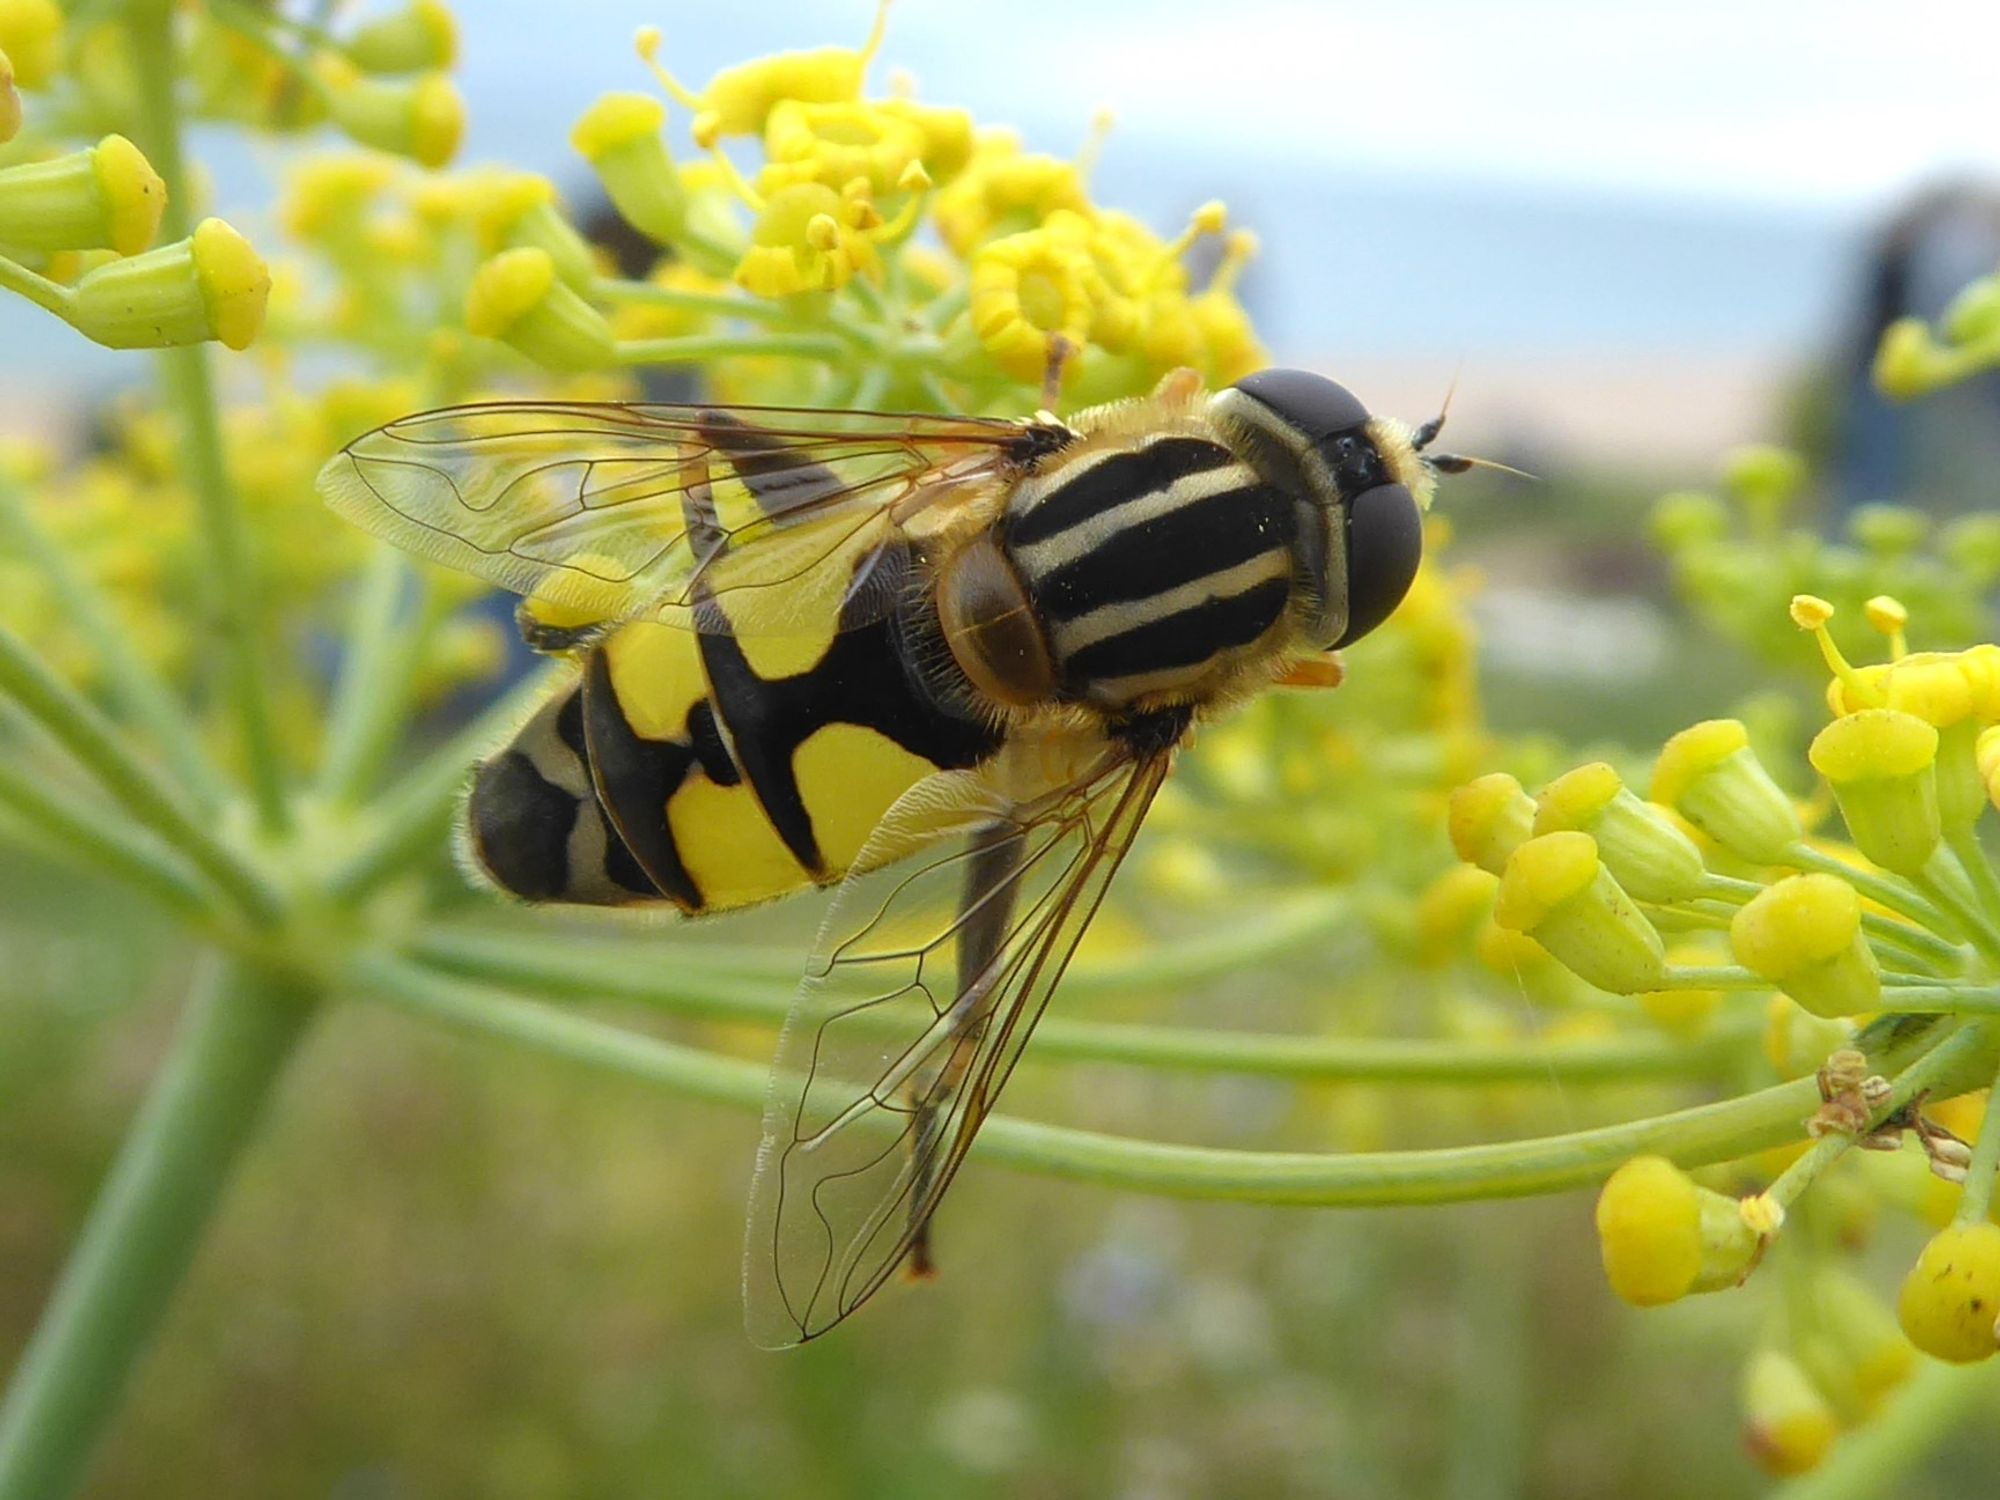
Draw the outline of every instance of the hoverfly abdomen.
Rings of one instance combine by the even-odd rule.
[[[1158,695],[1196,694],[1233,660],[1271,635],[1284,618],[1291,593],[1296,522],[1293,502],[1215,439],[1173,433],[1135,447],[1084,449],[1023,480],[1011,496],[1003,526],[1006,550],[1042,627],[1064,695],[1112,709]]]

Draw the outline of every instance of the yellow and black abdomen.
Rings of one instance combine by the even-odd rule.
[[[580,681],[539,713],[508,748],[479,767],[468,805],[469,842],[483,869],[502,887],[528,900],[610,905],[670,902],[691,913],[743,906],[842,877],[883,815],[902,793],[932,771],[976,766],[1000,748],[998,730],[935,704],[905,667],[897,626],[891,619],[822,637],[742,640],[723,630],[699,633],[651,622],[622,626],[586,652]]]

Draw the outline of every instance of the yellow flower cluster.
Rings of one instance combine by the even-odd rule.
[[[1203,207],[1180,237],[1164,239],[1130,216],[1092,202],[1086,163],[1028,152],[1011,133],[977,129],[969,113],[900,95],[868,98],[865,80],[882,32],[881,17],[866,46],[781,54],[727,69],[696,91],[659,65],[660,34],[642,30],[638,49],[670,102],[683,108],[694,155],[680,160],[667,144],[668,104],[642,93],[604,95],[579,119],[570,138],[622,216],[662,251],[664,269],[642,281],[551,279],[517,256],[484,287],[479,327],[553,370],[701,359],[718,394],[772,402],[1020,412],[1055,375],[1067,400],[1080,404],[1145,393],[1173,368],[1193,367],[1212,383],[1229,383],[1266,360],[1234,288],[1255,238],[1228,232],[1220,204]],[[1184,257],[1198,239],[1219,236],[1223,247],[1212,273],[1197,287]],[[746,169],[722,145],[735,137],[756,142],[762,158]],[[504,286],[509,317],[494,317],[494,297]],[[537,284],[552,304],[544,309],[529,295]]]

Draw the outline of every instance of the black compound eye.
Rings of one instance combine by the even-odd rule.
[[[1391,483],[1370,488],[1349,501],[1346,538],[1347,614],[1345,629],[1335,647],[1347,645],[1372,631],[1390,615],[1406,595],[1414,579],[1422,554],[1422,516],[1408,488]]]
[[[1261,402],[1297,431],[1304,433],[1315,442],[1337,433],[1359,428],[1369,419],[1366,409],[1352,393],[1330,379],[1304,370],[1274,368],[1257,372],[1236,383],[1235,388]]]

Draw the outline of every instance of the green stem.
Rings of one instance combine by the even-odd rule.
[[[1799,1121],[1819,1103],[1815,1080],[1801,1079],[1736,1098],[1640,1120],[1548,1137],[1454,1148],[1344,1154],[1199,1148],[1128,1138],[995,1116],[985,1124],[975,1149],[983,1160],[1042,1175],[1170,1196],[1320,1206],[1350,1206],[1445,1202],[1546,1193],[1592,1183],[1631,1155],[1658,1152],[1687,1167],[1728,1160],[1796,1138]],[[444,1025],[651,1082],[678,1093],[751,1111],[762,1109],[769,1085],[765,1067],[627,1031],[476,984],[444,978],[386,954],[363,954],[348,975],[357,993]],[[1990,1056],[1938,1079],[1942,1091],[1992,1072]]]
[[[2000,1079],[1996,1079],[1989,1089],[1987,1101],[1972,1154],[1966,1170],[1966,1178],[1954,1219],[1955,1224],[1965,1226],[1985,1222],[1994,1190],[1996,1169],[2000,1169],[2000,1110],[1993,1107],[1995,1098],[2000,1096]]]
[[[1907,1482],[1911,1471],[1948,1435],[1976,1413],[1987,1409],[2000,1390],[2000,1360],[1973,1367],[1925,1361],[1905,1388],[1896,1395],[1886,1409],[1844,1435],[1821,1468],[1772,1491],[1774,1500],[1878,1500],[1885,1496],[1922,1494],[1924,1488]]]
[[[14,292],[66,322],[71,322],[72,298],[68,289],[5,257],[0,255],[0,289]]]
[[[264,829],[273,835],[289,830],[290,822],[262,652],[268,633],[242,511],[227,473],[216,398],[206,349],[198,346],[161,351],[162,388],[180,426],[185,477],[196,499],[207,554],[215,575],[208,597],[255,805]],[[126,22],[139,101],[142,147],[166,186],[167,198],[162,223],[163,239],[178,240],[191,233],[194,196],[183,158],[180,108],[176,94],[180,58],[173,0],[139,0],[128,8]]]
[[[1095,1061],[1174,1069],[1254,1074],[1306,1081],[1390,1081],[1451,1086],[1479,1086],[1498,1081],[1624,1082],[1638,1078],[1702,1076],[1723,1066],[1764,1022],[1722,1028],[1692,1044],[1649,1035],[1542,1045],[1447,1042],[1396,1038],[1296,1036],[1082,1021],[1053,1016],[1039,1023],[1030,1057],[1042,1060]],[[793,997],[772,982],[703,970],[701,948],[655,949],[643,966],[605,962],[590,948],[551,945],[547,940],[434,929],[417,940],[412,955],[427,968],[557,1000],[636,1001],[685,1017],[776,1026],[785,1019]],[[1065,995],[1093,986],[1110,988],[1119,978],[1080,963],[1065,978]]]
[[[829,335],[816,333],[772,334],[724,334],[693,335],[622,341],[617,346],[617,361],[624,365],[657,364],[687,364],[732,357],[791,357],[835,362],[849,354],[847,342]]]
[[[224,971],[189,1007],[172,1047],[115,1161],[0,1406],[0,1500],[55,1500],[74,1491],[196,1249],[283,1065],[305,1030],[312,1008],[295,994],[270,992],[238,973]]]
[[[796,321],[793,310],[779,303],[743,296],[694,291],[664,286],[655,283],[602,277],[592,288],[594,298],[789,327]]]
[[[1968,893],[1961,893],[1949,878],[1939,873],[1935,865],[1909,877],[1910,883],[1927,898],[1949,914],[1954,923],[1961,928],[1980,955],[1990,963],[2000,965],[2000,932],[1994,929],[1972,903]]]
[[[261,921],[275,920],[281,905],[277,894],[264,877],[217,837],[205,820],[198,819],[182,806],[177,790],[164,783],[156,771],[133,757],[112,726],[96,708],[52,674],[26,644],[4,627],[0,627],[0,692],[15,701],[137,819],[183,853],[250,915]]]
[[[98,808],[91,799],[51,792],[43,778],[25,773],[9,761],[0,761],[0,803],[34,828],[49,849],[59,857],[123,880],[185,917],[200,920],[212,915],[216,898],[211,889],[182,858],[115,814]]]
[[[1977,899],[1982,916],[1988,926],[2000,925],[2000,878],[1989,861],[1973,827],[1965,826],[1947,833],[1945,841],[1961,872],[1969,881]]]
[[[350,804],[363,796],[401,733],[426,632],[421,626],[422,601],[408,613],[400,607],[413,579],[422,583],[401,553],[385,544],[377,544],[361,580],[347,631],[344,657],[329,712],[324,753],[317,783],[320,794],[331,801]]]
[[[477,758],[489,752],[561,684],[575,675],[567,664],[553,664],[514,687],[439,746],[370,805],[368,830],[351,854],[329,874],[326,891],[334,901],[357,901],[383,881],[437,849],[448,832],[453,808]]]
[[[68,623],[83,637],[104,672],[113,702],[148,732],[178,779],[207,808],[214,809],[229,800],[230,790],[201,749],[197,728],[166,685],[133,648],[131,635],[116,622],[102,593],[78,571],[71,556],[30,516],[17,487],[0,479],[0,535],[12,541],[50,591]]]

